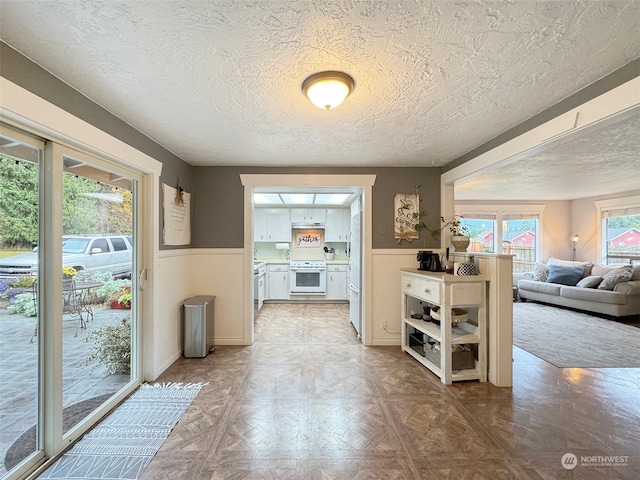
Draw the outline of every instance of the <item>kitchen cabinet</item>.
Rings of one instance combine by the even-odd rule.
[[[256,208],[254,211],[254,242],[291,242],[291,229],[289,213],[289,209],[283,208]]]
[[[325,209],[315,208],[290,208],[291,222],[293,223],[297,222],[308,223],[326,223],[326,216]]]
[[[267,242],[267,218],[266,209],[258,208],[254,210],[253,220],[254,238],[254,242]]]
[[[266,237],[268,242],[291,242],[291,235],[290,214],[289,209],[283,208],[271,208],[266,210]]]
[[[471,380],[487,381],[486,336],[486,284],[488,279],[485,275],[467,276],[457,276],[436,272],[426,272],[413,269],[401,269],[402,310],[401,315],[401,348],[424,366],[440,377],[443,384],[450,384],[454,381]]]
[[[325,242],[347,242],[350,230],[350,209],[326,209]]]
[[[285,264],[271,264],[267,266],[267,295],[266,299],[271,300],[288,300],[290,287],[289,284],[289,266]]]
[[[347,275],[347,264],[343,265],[327,265],[326,296],[327,300],[348,300]]]

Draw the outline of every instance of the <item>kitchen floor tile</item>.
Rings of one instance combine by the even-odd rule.
[[[142,479],[195,479],[216,480],[239,479],[344,480],[364,478],[374,480],[508,479],[605,478],[640,478],[640,402],[640,369],[559,369],[514,346],[514,387],[500,389],[487,382],[460,382],[447,386],[398,347],[363,347],[348,320],[348,304],[265,304],[256,320],[256,342],[250,347],[221,346],[204,359],[178,359],[158,381],[207,382],[147,469]],[[560,460],[565,453],[576,454],[578,461],[600,455],[623,456],[625,463],[613,466],[580,465],[573,470],[564,469]]]

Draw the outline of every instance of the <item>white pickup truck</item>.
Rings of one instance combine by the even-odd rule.
[[[130,277],[132,269],[132,243],[131,236],[125,235],[64,235],[63,240],[63,267],[73,267],[78,271],[83,270],[95,272],[100,271],[110,271],[115,278],[121,278]],[[38,253],[34,251],[29,253],[15,255],[0,259],[0,277],[16,277],[24,275],[36,275],[38,271]]]

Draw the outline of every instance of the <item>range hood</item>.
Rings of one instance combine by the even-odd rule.
[[[292,222],[291,224],[291,228],[294,229],[325,229],[325,224],[321,223],[305,222]]]

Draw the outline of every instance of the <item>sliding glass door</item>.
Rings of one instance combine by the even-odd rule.
[[[116,163],[49,141],[45,142],[2,124],[0,143],[0,169],[2,176],[0,195],[0,374],[3,390],[0,406],[0,477],[15,478],[58,453],[76,439],[140,382],[138,330],[139,304],[137,246],[140,242],[136,219],[139,176]]]
[[[37,265],[38,254],[32,250],[39,237],[39,224],[38,220],[40,171],[44,150],[44,141],[14,132],[9,138],[4,130],[0,136],[0,241],[2,246],[0,250],[0,384],[2,388],[0,399],[0,477],[6,473],[40,448],[36,439],[39,433],[39,401],[41,394],[39,378],[39,345],[37,338],[39,323],[39,313],[36,302],[37,283],[33,268]]]
[[[62,260],[63,292],[62,332],[63,412],[63,435],[67,433],[131,381],[131,349],[132,327],[135,321],[134,257],[133,190],[135,180],[124,174],[112,171],[97,159],[80,152],[64,150],[63,158]]]

